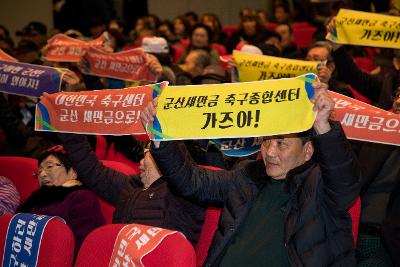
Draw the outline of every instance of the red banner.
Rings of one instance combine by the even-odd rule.
[[[6,53],[1,49],[0,50],[0,60],[5,61],[12,62],[16,62],[19,61]]]
[[[146,133],[140,121],[140,116],[141,112],[153,98],[153,91],[159,92],[169,83],[161,83],[137,87],[118,89],[75,92],[62,92],[43,96],[36,107],[35,130],[42,131],[69,132],[75,133],[125,135],[130,134],[142,134]]]
[[[85,55],[81,58],[81,71],[86,74],[99,76],[113,78],[135,82],[140,81],[155,82],[157,78],[150,70],[146,64],[146,58],[143,49],[135,49],[114,53],[108,53],[98,49],[90,47]]]
[[[139,266],[143,267],[144,265],[142,261],[143,257],[153,251],[163,240],[167,236],[175,234],[180,234],[179,232],[146,225],[134,224],[123,227],[119,233],[114,246],[111,258],[109,263],[109,267],[122,266]],[[159,262],[163,262],[161,258]]]
[[[342,125],[347,137],[351,139],[380,143],[396,145],[400,146],[400,115],[387,111],[378,108],[352,98],[330,91],[329,93],[335,102],[335,106],[333,119],[341,122]]]
[[[105,48],[109,41],[108,33],[104,32],[99,38],[91,41],[84,41],[72,38],[63,34],[57,34],[51,38],[47,42],[47,51],[45,51],[44,59],[48,61],[67,62],[79,62],[84,54],[85,54],[89,47]]]

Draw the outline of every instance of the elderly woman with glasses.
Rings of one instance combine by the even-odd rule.
[[[96,228],[105,224],[105,220],[101,210],[99,202],[95,194],[84,187],[78,177],[77,173],[73,168],[69,159],[61,146],[56,146],[44,152],[38,159],[38,169],[36,176],[40,184],[40,188],[32,193],[30,197],[18,208],[18,212],[21,212],[62,217],[71,229],[75,237],[75,255],[84,239],[88,234]]]

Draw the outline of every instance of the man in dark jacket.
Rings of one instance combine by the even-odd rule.
[[[202,225],[204,221],[205,209],[192,203],[186,199],[176,195],[169,188],[167,183],[158,169],[148,149],[144,151],[144,158],[141,162],[140,171],[140,175],[129,176],[122,173],[106,167],[98,160],[94,152],[91,148],[84,135],[68,134],[59,134],[59,138],[63,141],[64,146],[74,167],[83,183],[97,194],[116,208],[113,217],[113,223],[137,223],[181,231],[195,247],[199,237]]]
[[[200,202],[215,205],[222,205],[222,211],[217,231],[213,239],[205,266],[356,266],[351,220],[347,211],[358,195],[358,184],[360,177],[360,171],[351,149],[339,124],[327,121],[335,104],[324,89],[317,89],[313,100],[317,114],[311,134],[291,134],[264,138],[261,152],[264,160],[250,162],[233,171],[212,171],[193,166],[185,154],[180,153],[175,142],[154,143],[151,151],[160,169],[164,174],[169,184],[184,196],[193,198]],[[152,122],[155,115],[156,100],[142,113],[142,120],[144,124]]]

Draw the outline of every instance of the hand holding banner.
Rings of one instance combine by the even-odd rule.
[[[44,54],[44,59],[48,61],[65,62],[79,62],[81,58],[91,46],[92,47],[102,49],[106,49],[110,41],[107,32],[104,32],[101,36],[94,40],[85,42],[77,39],[75,39],[63,34],[57,34],[51,38],[47,41],[47,45]]]
[[[308,73],[318,73],[317,68],[318,62],[289,59],[277,57],[249,54],[234,50],[233,53],[233,58],[237,66],[239,81],[244,82],[282,78],[289,78],[294,77]]]
[[[345,9],[341,9],[338,14],[335,20],[335,31],[328,35],[327,38],[334,42],[345,44],[371,46],[393,48],[398,49],[400,46],[400,17],[396,16],[392,16],[373,13],[350,10]]]
[[[0,59],[0,91],[7,93],[27,96],[40,97],[44,92],[51,93],[59,92],[61,87],[62,78],[64,74],[63,69],[23,63],[2,61]]]
[[[140,114],[143,109],[153,98],[153,91],[159,91],[169,84],[164,82],[156,84],[130,88],[120,89],[73,92],[64,92],[43,96],[36,107],[35,130],[40,131],[70,132],[75,133],[124,135],[131,134],[144,134],[145,130],[140,122]]]
[[[155,82],[157,78],[150,70],[146,64],[146,58],[143,49],[135,49],[114,53],[108,53],[98,49],[90,47],[85,55],[81,58],[81,71],[86,74],[119,79],[129,81],[140,81]]]
[[[187,86],[170,86],[164,89],[158,100],[157,113],[153,126],[147,128],[151,133],[152,140],[204,139],[234,137],[262,136],[300,132],[311,128],[315,118],[315,114],[312,109],[313,105],[310,100],[314,94],[313,84],[318,77],[314,74],[307,74],[295,78],[242,83]]]

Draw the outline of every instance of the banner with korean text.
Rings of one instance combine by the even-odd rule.
[[[352,139],[378,143],[390,144],[400,146],[400,115],[380,109],[365,103],[349,97],[330,91],[329,92],[330,96],[335,100],[335,106],[333,119],[341,122],[343,128],[346,134],[347,138]]]
[[[314,94],[313,84],[317,78],[315,74],[307,74],[295,78],[241,83],[203,85],[183,86],[169,86],[164,89],[158,100],[157,114],[152,126],[148,126],[147,130],[151,132],[150,139],[161,140],[200,139],[235,137],[249,137],[299,132],[310,129],[316,116],[312,109],[313,105],[310,100]]]
[[[7,231],[3,257],[1,266],[25,266],[34,267],[37,265],[41,242],[45,229],[49,221],[53,219],[58,219],[64,222],[63,218],[51,216],[22,213],[18,213],[13,216],[9,223]]]
[[[0,50],[0,60],[4,61],[13,62],[17,62],[17,59],[16,59],[5,52],[1,49]]]
[[[135,49],[114,53],[108,53],[98,49],[90,47],[85,55],[82,57],[80,67],[82,72],[86,74],[119,79],[129,81],[140,81],[155,82],[157,78],[150,70],[146,63],[147,61],[143,49]]]
[[[129,224],[121,229],[115,242],[111,258],[108,267],[123,266],[137,266],[144,267],[143,258],[157,248],[160,243],[168,236],[176,234],[181,234],[180,232],[146,225],[134,224]],[[160,263],[163,261],[160,258]]]
[[[345,9],[341,9],[337,15],[335,23],[336,29],[333,34],[328,34],[327,38],[334,42],[345,44],[369,46],[393,48],[398,49],[400,48],[400,17],[396,16],[392,16],[373,13],[350,10]]]
[[[317,67],[319,62],[306,61],[282,58],[278,57],[249,54],[235,50],[233,52],[233,58],[237,66],[238,75],[238,79],[240,82],[244,82],[282,78],[289,78],[294,77],[308,73],[313,73],[317,74]]]
[[[61,88],[62,77],[64,73],[63,69],[24,63],[4,61],[0,61],[0,91],[5,93],[36,97],[40,97],[44,92],[51,93],[59,92]]]
[[[101,49],[105,49],[110,43],[109,37],[107,32],[104,32],[101,36],[94,40],[88,41],[84,41],[70,37],[66,35],[62,34],[57,34],[48,40],[46,48],[43,54],[43,58],[48,61],[65,62],[80,62],[81,58],[86,52],[90,47]]]
[[[124,135],[131,134],[144,134],[145,131],[140,121],[140,113],[154,97],[169,83],[161,83],[137,87],[120,89],[74,92],[62,92],[44,96],[36,107],[35,126],[35,130],[40,131],[70,132],[72,133]]]

